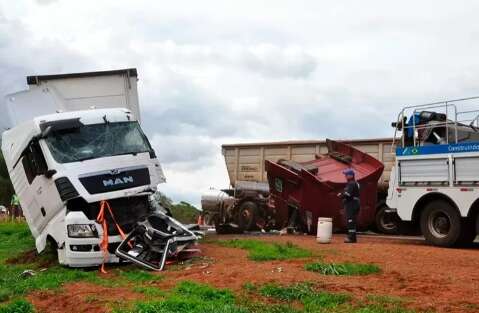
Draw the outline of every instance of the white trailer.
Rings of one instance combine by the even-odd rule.
[[[435,245],[446,246],[469,243],[474,240],[479,229],[479,129],[478,124],[479,110],[475,109],[459,111],[458,107],[477,108],[478,97],[468,98],[407,107],[399,113],[397,122],[393,123],[397,132],[402,132],[401,141],[397,144],[395,165],[391,172],[390,183],[388,191],[387,205],[398,213],[401,219],[419,226],[427,241]]]
[[[35,240],[37,251],[41,252],[49,242],[58,250],[59,263],[74,267],[99,265],[104,261],[104,254],[99,247],[104,231],[97,221],[101,200],[108,200],[117,222],[125,232],[129,232],[138,220],[154,209],[150,207],[149,197],[165,179],[154,151],[139,125],[139,115],[136,68],[123,70],[26,77],[30,89],[6,96],[6,110],[10,124],[2,136],[2,150],[13,186],[18,195],[29,227]],[[116,247],[122,240],[114,223],[110,221],[108,229],[109,252],[107,262],[118,262],[118,258],[114,253]]]

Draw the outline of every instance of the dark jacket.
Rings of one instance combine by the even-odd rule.
[[[344,208],[348,210],[348,209],[359,210],[360,206],[360,200],[359,202],[360,192],[360,188],[358,182],[354,180],[350,180],[352,181],[348,181],[345,187],[343,193],[342,191],[341,196],[343,200]]]

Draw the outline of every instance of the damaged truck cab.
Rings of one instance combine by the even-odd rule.
[[[150,144],[139,124],[138,107],[136,89],[136,69],[116,71],[72,74],[53,76],[36,76],[35,85],[22,93],[7,97],[11,101],[16,100],[8,110],[14,126],[2,134],[2,150],[14,188],[19,197],[24,214],[35,241],[37,251],[41,253],[49,242],[57,249],[59,263],[73,267],[96,266],[105,260],[99,245],[104,232],[97,220],[101,200],[109,201],[115,219],[108,215],[109,262],[119,262],[114,250],[122,240],[117,228],[116,223],[127,233],[132,230],[137,221],[151,213],[149,197],[165,179],[162,169]],[[50,108],[57,106],[59,113],[37,115],[42,101],[30,94],[39,92],[51,99]],[[27,106],[33,107],[31,114],[15,115],[21,109],[28,113]]]

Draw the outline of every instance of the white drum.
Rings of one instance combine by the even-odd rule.
[[[317,242],[320,243],[330,243],[332,239],[332,228],[333,230],[332,223],[332,218],[319,217],[318,219],[317,230]]]

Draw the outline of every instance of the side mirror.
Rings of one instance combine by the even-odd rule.
[[[57,173],[58,172],[54,169],[50,169],[46,171],[44,175],[45,175],[45,177],[49,179],[52,178],[53,175]]]

